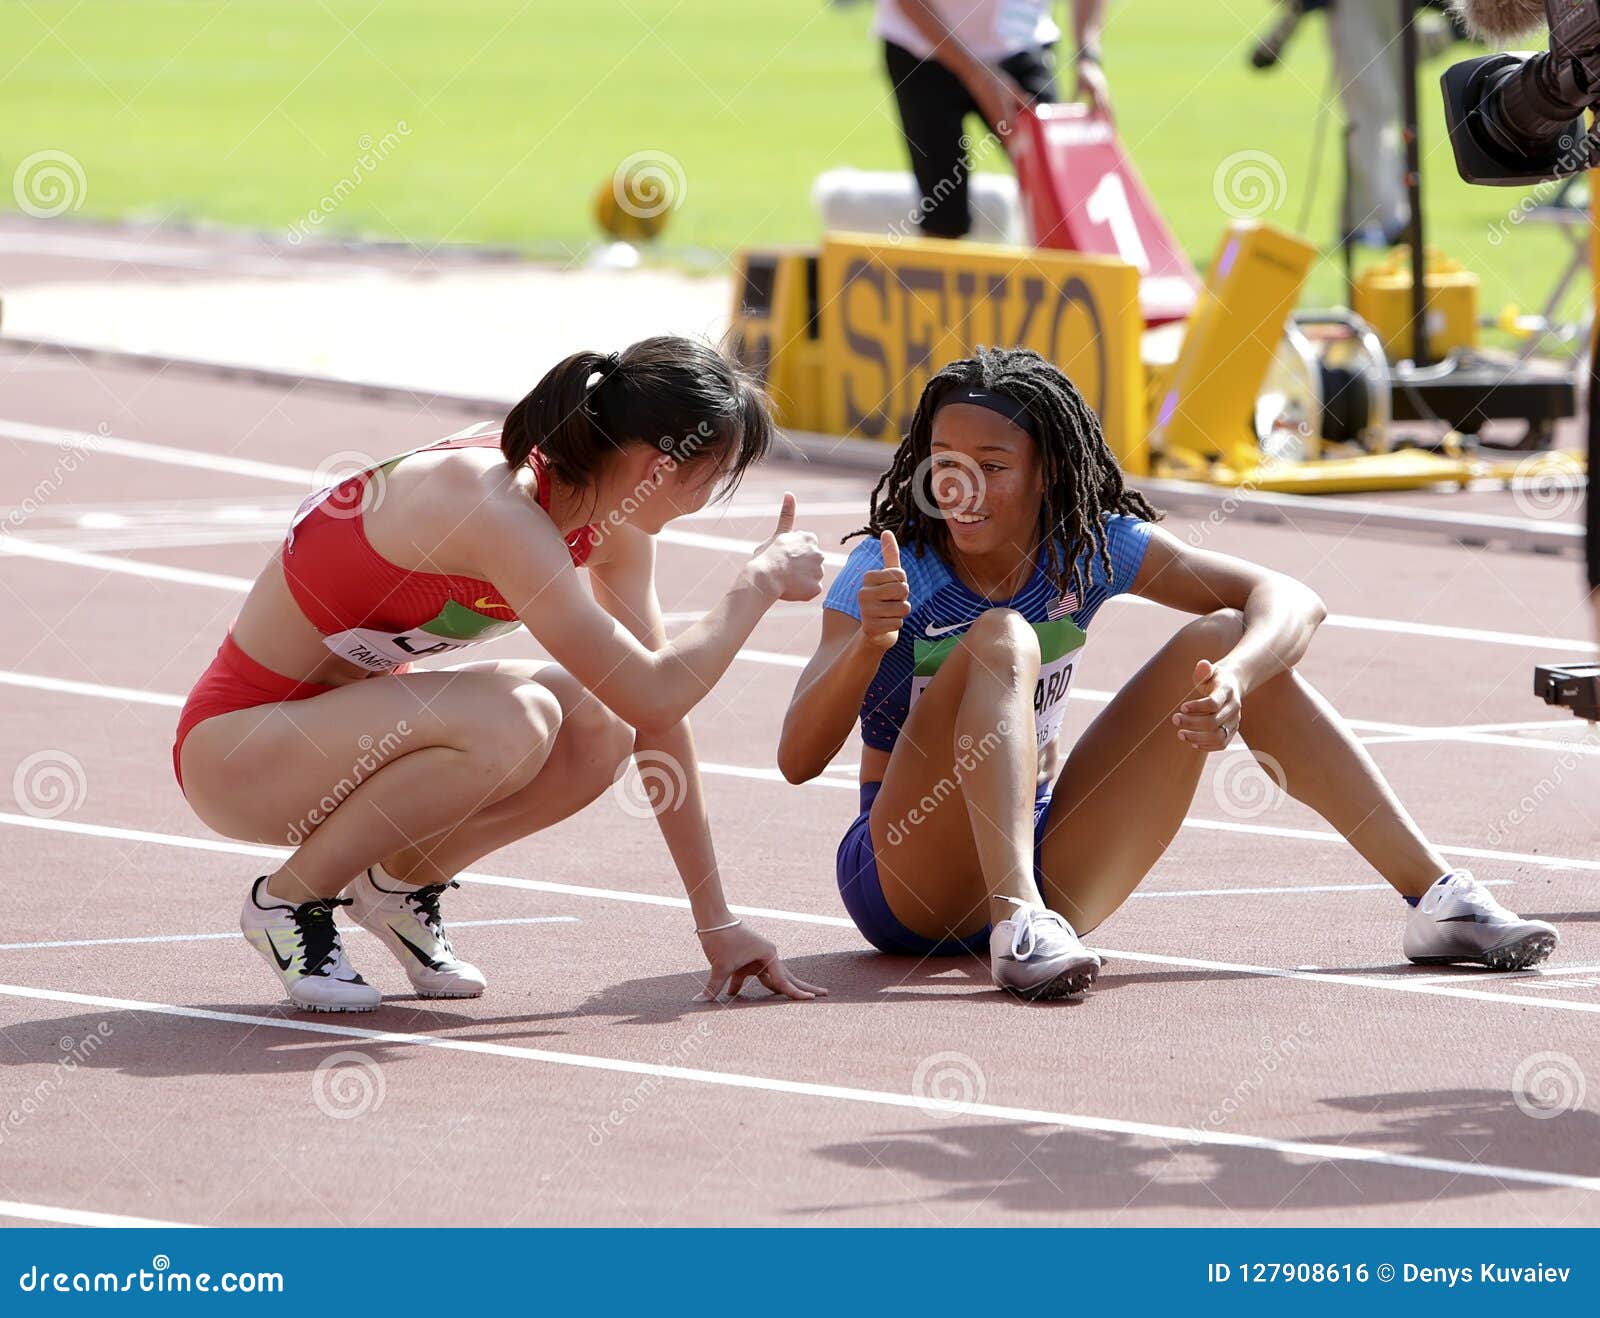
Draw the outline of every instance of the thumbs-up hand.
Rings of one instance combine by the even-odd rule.
[[[821,592],[824,562],[815,534],[793,530],[796,516],[796,499],[792,493],[785,492],[773,535],[756,550],[748,566],[753,578],[774,600],[805,601],[813,599]]]
[[[908,579],[902,568],[898,544],[892,532],[885,530],[880,537],[885,567],[864,573],[858,595],[858,604],[861,615],[861,631],[866,644],[872,649],[885,651],[893,647],[899,638],[900,626],[911,610]]]

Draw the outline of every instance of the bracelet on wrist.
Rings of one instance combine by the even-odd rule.
[[[695,931],[697,935],[703,935],[731,929],[742,924],[742,919],[735,917],[728,922],[704,928],[697,927]]]

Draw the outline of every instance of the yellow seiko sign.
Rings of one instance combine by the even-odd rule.
[[[824,365],[822,415],[827,430],[898,442],[908,428],[923,387],[935,370],[981,346],[1031,347],[1067,372],[1100,418],[1110,447],[1131,475],[1148,469],[1140,347],[1139,271],[1131,265],[1109,258],[954,241],[829,236],[822,245],[818,276],[818,304]]]

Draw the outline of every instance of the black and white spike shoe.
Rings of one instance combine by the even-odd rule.
[[[365,982],[347,960],[333,915],[337,907],[351,904],[344,899],[328,899],[292,904],[266,893],[266,875],[255,880],[245,900],[240,919],[241,933],[273,967],[295,1008],[316,1012],[361,1012],[375,1010],[382,998],[379,991]]]
[[[413,887],[396,881],[380,865],[370,867],[343,892],[352,907],[351,915],[357,923],[380,939],[402,965],[416,993],[427,998],[474,998],[486,990],[486,978],[478,968],[456,956],[442,920],[438,901],[446,889],[459,886],[454,881]]]
[[[1458,869],[1440,878],[1423,896],[1408,918],[1403,938],[1403,955],[1416,964],[1474,963],[1496,971],[1524,970],[1547,959],[1560,938],[1555,927],[1543,921],[1523,919],[1507,909],[1468,871]]]

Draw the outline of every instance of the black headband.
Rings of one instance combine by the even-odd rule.
[[[1024,404],[1007,394],[994,391],[978,386],[966,386],[946,395],[941,401],[938,411],[951,404],[965,404],[984,408],[1004,417],[1032,436],[1037,437],[1034,419]]]

